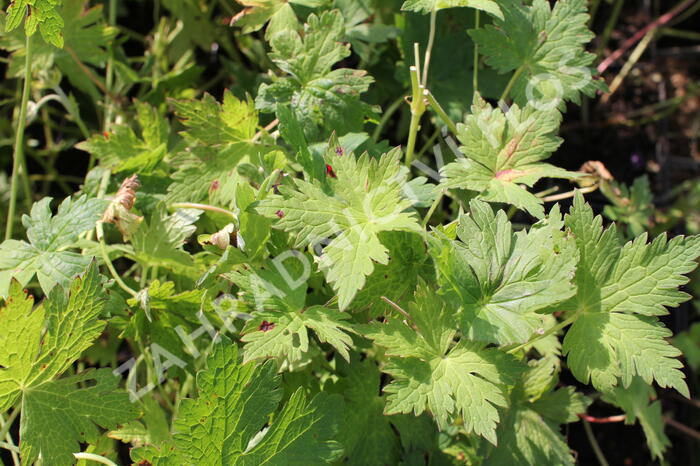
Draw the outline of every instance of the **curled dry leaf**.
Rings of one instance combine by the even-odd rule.
[[[136,191],[141,187],[137,174],[134,174],[123,181],[115,196],[103,214],[102,221],[106,223],[114,223],[123,236],[125,240],[128,240],[138,227],[144,218],[135,214],[131,211],[135,202]]]

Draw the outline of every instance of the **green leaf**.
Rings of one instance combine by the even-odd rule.
[[[241,465],[278,464],[315,464],[331,462],[340,452],[338,444],[331,440],[337,430],[335,413],[339,399],[319,394],[309,402],[301,389],[296,391],[276,415],[268,428],[269,417],[276,409],[282,398],[275,364],[270,361],[260,365],[255,363],[239,364],[237,346],[224,336],[215,346],[207,362],[207,368],[197,375],[199,394],[196,399],[184,399],[174,423],[174,444],[132,450],[132,459],[136,462],[146,459],[155,465],[168,464],[218,464]]]
[[[190,290],[179,293],[175,292],[175,285],[172,281],[162,283],[158,280],[154,280],[148,287],[141,290],[136,298],[132,298],[127,301],[128,305],[132,307],[133,313],[128,323],[120,337],[132,339],[145,346],[156,343],[179,359],[188,363],[192,361],[192,357],[186,350],[183,340],[178,331],[184,331],[189,334],[202,327],[202,322],[198,317],[198,312],[203,308],[203,290]],[[178,371],[178,367],[170,367],[169,372]]]
[[[219,104],[211,95],[207,94],[200,100],[174,100],[170,101],[182,123],[188,129],[181,134],[192,145],[188,150],[177,155],[173,160],[172,165],[176,170],[172,175],[173,182],[168,188],[168,197],[170,201],[183,202],[201,202],[226,179],[236,175],[237,167],[246,162],[252,163],[257,167],[265,164],[264,158],[277,148],[270,145],[256,143],[253,141],[258,123],[258,116],[252,102],[239,100],[227,90],[224,94],[223,104]]]
[[[605,83],[592,79],[593,71],[590,67],[596,56],[585,51],[584,47],[594,36],[588,27],[587,0],[562,0],[555,2],[553,9],[547,0],[534,0],[531,6],[527,6],[520,0],[500,0],[499,5],[504,17],[494,19],[493,24],[468,32],[479,47],[479,52],[485,56],[486,63],[501,73],[514,72],[511,95],[520,106],[530,101],[539,108],[554,108],[563,105],[564,100],[579,103],[581,93],[592,97],[597,90],[606,90]]]
[[[576,251],[574,243],[564,237],[560,230],[563,224],[557,205],[551,212],[549,218],[534,225],[529,232],[514,232],[504,212],[500,211],[495,215],[489,205],[478,201],[471,201],[471,215],[461,215],[457,232],[460,242],[453,241],[443,236],[436,238],[432,252],[439,272],[439,282],[444,290],[450,292],[461,309],[460,317],[461,329],[470,339],[503,345],[526,342],[537,330],[544,330],[544,316],[538,313],[574,295],[576,290],[571,282],[574,276]]]
[[[141,222],[138,229],[132,236],[131,241],[138,261],[148,266],[191,266],[193,262],[193,257],[182,248],[186,240],[195,232],[196,228],[194,224],[199,218],[201,211],[196,209],[179,209],[172,214],[168,215],[165,205],[161,203],[148,221]]]
[[[646,231],[652,223],[651,220],[654,213],[654,203],[648,177],[644,176],[635,179],[631,187],[614,181],[610,182],[610,186],[601,185],[602,191],[611,202],[612,204],[606,205],[604,209],[604,213],[609,219],[629,225],[629,232],[632,236],[636,236],[640,235]]]
[[[539,110],[529,104],[523,108],[513,105],[505,114],[501,108],[494,108],[477,94],[474,99],[471,114],[467,116],[464,124],[458,123],[458,138],[462,144],[459,150],[467,156],[444,166],[441,171],[441,184],[446,188],[461,188],[479,192],[479,198],[486,201],[508,203],[525,210],[538,219],[544,216],[543,201],[526,190],[543,177],[572,178],[578,175],[542,162],[560,146],[563,140],[555,135],[561,120],[561,114],[555,109]]]
[[[661,401],[650,402],[650,399],[656,399],[656,394],[653,388],[648,385],[639,377],[635,377],[627,388],[617,387],[609,394],[604,395],[604,400],[618,406],[626,412],[625,424],[633,424],[638,420],[642,427],[646,437],[648,446],[654,458],[662,460],[664,452],[672,444],[664,432],[665,424],[663,420]]]
[[[64,25],[63,20],[56,9],[61,4],[61,0],[12,0],[7,10],[7,15],[6,30],[11,31],[19,26],[26,16],[25,27],[25,32],[27,36],[31,36],[39,29],[44,40],[58,48],[62,48],[64,43],[62,32]]]
[[[350,308],[353,312],[363,310],[367,310],[372,317],[381,315],[391,311],[391,306],[380,298],[385,297],[396,303],[408,302],[412,297],[420,277],[425,279],[433,273],[431,264],[428,259],[426,248],[421,235],[412,232],[394,231],[379,233],[379,240],[387,247],[390,260],[387,264],[375,264],[374,271],[369,275],[363,288],[359,290]]]
[[[112,429],[125,422],[135,418],[138,414],[135,405],[130,402],[126,392],[118,388],[120,378],[115,376],[110,368],[90,370],[80,374],[44,383],[25,390],[22,406],[22,414],[20,426],[20,448],[23,461],[30,465],[41,456],[46,463],[59,466],[76,464],[72,453],[80,452],[80,443],[93,443],[101,436],[98,427],[105,429]]]
[[[32,40],[32,72],[44,79],[49,76],[52,83],[54,73],[58,71],[67,77],[71,84],[81,91],[90,95],[95,102],[103,100],[104,96],[99,83],[103,82],[102,73],[91,68],[103,69],[109,55],[107,49],[117,35],[118,29],[105,23],[102,4],[90,8],[86,0],[63,0],[56,10],[65,25],[61,31],[62,50],[56,48],[54,42],[45,43],[40,40]],[[19,78],[24,75],[25,40],[23,34],[11,33],[0,39],[3,47],[13,52],[7,74]],[[33,1],[46,3],[46,0]],[[74,98],[69,95],[69,100]]]
[[[8,240],[0,244],[0,270],[11,271],[5,279],[15,278],[22,285],[26,285],[36,275],[43,291],[48,294],[56,285],[67,287],[73,278],[85,270],[92,258],[67,250],[74,247],[79,235],[93,228],[109,202],[99,199],[89,199],[84,195],[74,200],[68,197],[59,205],[57,213],[52,216],[50,205],[52,198],[46,197],[33,205],[29,216],[25,215],[21,219],[27,231],[28,241]],[[0,297],[7,294],[6,284],[0,283]]]
[[[119,379],[111,374],[109,369],[88,372],[61,379],[55,379],[71,366],[102,332],[106,322],[98,319],[104,307],[104,291],[96,265],[92,264],[82,277],[74,280],[68,295],[60,288],[54,288],[44,303],[33,310],[33,298],[25,294],[17,282],[13,283],[9,297],[0,311],[3,326],[0,330],[0,411],[6,411],[21,398],[22,414],[20,428],[22,460],[30,465],[40,454],[49,464],[64,465],[74,464],[72,453],[80,450],[79,443],[94,442],[100,434],[95,424],[105,428],[114,428],[117,424],[135,418],[135,408],[129,402],[126,392],[117,390]],[[77,387],[89,381],[95,381],[94,385],[83,388]]]
[[[141,129],[141,137],[137,136],[131,127],[125,124],[115,126],[111,133],[95,134],[87,140],[76,145],[76,147],[87,152],[115,172],[151,173],[165,156],[167,152],[167,144],[170,131],[168,121],[160,115],[155,107],[136,101],[135,105],[137,110],[136,119]]]
[[[483,449],[484,453],[491,452],[484,462],[484,466],[498,466],[508,464],[539,466],[552,464],[573,466],[576,462],[560,430],[560,424],[578,421],[577,413],[584,413],[590,401],[574,391],[573,387],[566,387],[545,395],[535,403],[514,400],[497,432],[500,447],[493,449]],[[559,413],[557,417],[551,418],[548,413]],[[571,413],[569,417],[562,417],[561,413]]]
[[[519,366],[513,358],[494,348],[485,348],[482,344],[461,339],[458,343],[453,343],[457,333],[452,315],[448,313],[444,302],[424,286],[419,286],[414,302],[409,308],[412,328],[396,318],[391,318],[383,323],[373,323],[365,327],[365,335],[378,345],[384,347],[389,358],[383,370],[395,379],[383,389],[388,394],[385,414],[412,413],[418,415],[427,410],[431,412],[442,430],[457,417],[462,417],[464,431],[480,435],[496,445],[496,425],[499,420],[498,408],[507,406],[507,386],[513,383],[520,370]]]
[[[265,37],[268,41],[278,33],[287,30],[295,30],[299,28],[299,24],[291,4],[300,4],[305,6],[314,7],[319,6],[323,4],[323,0],[237,0],[238,2],[247,7],[234,18],[235,23],[242,27],[244,34],[254,32],[262,28],[265,24],[269,22]]]
[[[323,12],[320,16],[310,14],[303,36],[293,30],[285,30],[278,33],[271,40],[272,51],[270,58],[288,77],[277,78],[270,84],[261,84],[256,99],[256,107],[264,112],[275,112],[278,105],[290,106],[309,140],[316,140],[332,130],[342,134],[361,130],[365,117],[373,115],[374,111],[369,105],[360,101],[359,96],[367,90],[373,78],[366,76],[366,71],[343,68],[332,70],[333,65],[350,55],[349,47],[340,42],[344,29],[343,18],[337,10]]]
[[[580,255],[575,279],[579,290],[576,296],[560,307],[571,311],[576,320],[566,334],[563,345],[564,354],[568,356],[568,365],[575,376],[584,383],[591,381],[596,388],[602,391],[611,391],[621,378],[624,387],[628,387],[636,374],[650,385],[654,379],[661,387],[672,387],[688,397],[688,389],[681,371],[682,364],[677,358],[681,353],[666,340],[672,334],[655,316],[667,314],[667,307],[676,307],[690,297],[677,289],[689,280],[684,276],[696,267],[696,259],[700,254],[700,236],[676,237],[669,240],[663,234],[649,243],[645,234],[623,246],[613,227],[603,230],[601,216],[594,217],[592,210],[584,201],[581,194],[577,193],[573,207],[565,222],[575,239]]]
[[[324,271],[327,280],[338,293],[340,310],[346,309],[359,289],[363,288],[367,276],[373,272],[375,263],[387,265],[389,258],[387,248],[379,241],[378,233],[385,231],[421,231],[414,213],[405,211],[411,207],[411,202],[402,198],[402,188],[405,174],[400,171],[401,149],[396,149],[376,160],[365,154],[357,158],[352,154],[345,154],[340,146],[330,149],[325,158],[327,164],[332,166],[332,174],[327,181],[328,193],[321,184],[294,179],[296,191],[286,186],[279,187],[283,196],[273,195],[263,200],[257,209],[261,214],[278,219],[275,226],[293,234],[296,247],[315,245],[336,235],[325,247],[319,261],[319,267]]]
[[[186,139],[206,145],[214,145],[250,141],[255,134],[258,123],[258,116],[251,101],[243,101],[236,98],[230,91],[226,90],[223,99],[223,103],[219,104],[210,94],[205,93],[201,100],[169,100],[180,120],[188,129],[182,133]]]
[[[341,394],[345,400],[344,422],[338,438],[345,448],[346,463],[355,466],[362,466],[370,464],[397,464],[399,444],[391,425],[396,416],[386,416],[383,412],[385,404],[384,397],[380,396],[381,374],[375,362],[368,358],[361,361],[353,357],[351,363],[347,363],[337,360],[340,378],[329,391]]]
[[[281,261],[267,261],[264,266],[254,269],[247,265],[237,271],[224,275],[239,287],[239,296],[247,305],[253,316],[246,324],[241,339],[245,344],[244,363],[253,359],[273,357],[285,362],[289,368],[302,360],[310,349],[309,331],[313,331],[319,340],[329,344],[345,359],[349,361],[349,349],[353,347],[353,341],[349,334],[353,329],[347,321],[349,315],[323,306],[306,306],[308,285],[306,281],[310,265],[307,257],[298,253]]]
[[[403,10],[424,13],[429,13],[433,11],[438,11],[444,9],[458,7],[468,7],[484,11],[498,18],[503,19],[503,14],[496,0],[406,0],[403,4],[401,9]]]

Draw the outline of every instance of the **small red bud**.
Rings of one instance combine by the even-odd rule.
[[[326,164],[326,172],[327,176],[329,176],[333,178],[337,178],[336,174],[335,174],[331,165]]]

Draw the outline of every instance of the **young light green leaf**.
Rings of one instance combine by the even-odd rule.
[[[146,460],[155,465],[172,464],[218,464],[241,465],[278,464],[324,464],[336,458],[341,450],[332,439],[337,429],[335,413],[339,399],[319,394],[309,402],[301,389],[297,390],[286,403],[269,427],[263,430],[283,397],[274,362],[239,364],[237,346],[224,336],[215,346],[207,362],[207,368],[197,375],[199,394],[196,399],[184,399],[174,423],[174,445],[164,445],[132,450],[132,458],[135,462]]]
[[[553,9],[547,0],[534,0],[531,6],[526,5],[520,0],[500,0],[499,5],[504,17],[495,19],[493,24],[468,32],[479,47],[479,52],[486,56],[485,62],[501,73],[513,72],[511,95],[518,104],[523,105],[529,101],[539,108],[555,108],[561,106],[564,100],[579,103],[581,93],[591,96],[598,90],[606,89],[605,83],[592,79],[593,72],[590,67],[596,56],[585,51],[584,47],[594,36],[587,25],[589,19],[586,0],[562,0],[555,2]]]
[[[635,179],[631,187],[613,181],[603,192],[612,203],[604,207],[604,212],[605,216],[614,221],[620,222],[628,225],[630,235],[634,237],[642,234],[650,227],[652,217],[654,214],[654,203],[648,177],[644,176]]]
[[[366,277],[373,272],[375,262],[386,265],[389,259],[386,247],[380,242],[378,234],[386,230],[421,231],[415,215],[407,211],[411,206],[411,201],[402,198],[402,188],[405,174],[400,171],[400,149],[396,149],[376,160],[365,154],[357,158],[351,153],[345,155],[341,147],[333,147],[326,155],[326,163],[332,167],[328,181],[329,190],[325,191],[320,184],[294,179],[297,191],[283,185],[280,189],[282,196],[272,195],[263,200],[257,210],[263,215],[280,220],[274,225],[295,235],[295,246],[315,245],[330,239],[319,260],[319,265],[338,294],[340,310],[345,309],[365,283]]]
[[[444,9],[458,7],[469,7],[486,12],[498,18],[503,19],[503,14],[496,0],[406,0],[402,6],[402,10],[424,13],[429,13],[433,11],[438,11]]]
[[[450,240],[443,235],[435,237],[432,253],[439,273],[438,280],[442,287],[461,309],[460,319],[462,331],[472,339],[501,345],[526,342],[538,329],[544,329],[543,315],[537,312],[570,298],[577,291],[571,281],[574,276],[576,251],[574,243],[566,239],[561,232],[562,220],[557,206],[552,211],[548,219],[535,224],[529,231],[514,232],[503,211],[495,215],[490,205],[472,200],[470,215],[461,215],[457,234],[461,242]]]
[[[443,187],[468,189],[479,192],[479,198],[486,201],[508,203],[525,210],[539,219],[544,216],[543,201],[526,190],[543,177],[562,178],[574,178],[576,174],[542,162],[554,152],[563,141],[556,134],[562,117],[556,109],[540,110],[528,104],[523,109],[514,104],[505,114],[501,108],[494,108],[479,96],[475,95],[471,114],[467,116],[464,124],[458,124],[458,137],[462,145],[459,149],[467,156],[444,166],[441,171]]]
[[[21,452],[24,462],[31,464],[40,454],[47,463],[59,465],[74,465],[72,453],[78,451],[80,443],[95,441],[99,435],[97,427],[112,428],[137,416],[134,407],[129,403],[126,392],[117,390],[118,380],[109,369],[83,373],[62,379],[55,379],[70,367],[101,333],[106,323],[99,318],[104,306],[104,292],[96,267],[93,263],[83,276],[74,280],[68,295],[60,288],[54,288],[42,305],[33,310],[33,299],[25,294],[17,282],[13,283],[10,294],[0,312],[3,325],[0,329],[0,411],[6,411],[21,398],[22,414],[20,428]],[[96,384],[82,389],[77,386],[93,380]]]
[[[73,280],[69,295],[61,288],[54,288],[45,303],[32,311],[33,299],[23,293],[19,283],[14,282],[1,314],[4,323],[0,336],[0,365],[4,368],[0,373],[0,410],[5,411],[28,388],[49,381],[67,369],[102,331],[105,322],[98,319],[103,306],[103,291],[97,268],[93,263],[83,277]],[[46,334],[42,337],[45,324],[47,329]]]
[[[576,296],[562,305],[562,309],[570,309],[576,319],[566,335],[563,346],[571,370],[578,379],[586,383],[590,380],[600,391],[611,391],[617,384],[620,376],[624,387],[628,387],[636,374],[649,384],[654,380],[662,387],[672,387],[687,396],[688,389],[681,371],[682,363],[675,358],[681,353],[666,340],[672,333],[655,317],[668,313],[667,307],[675,307],[690,297],[677,289],[689,280],[684,276],[696,267],[696,259],[700,254],[700,237],[676,237],[669,240],[663,234],[647,244],[645,234],[623,246],[613,227],[603,230],[600,215],[594,218],[592,210],[578,192],[573,207],[565,222],[575,238],[580,254],[575,280],[579,290]]]
[[[25,35],[31,36],[39,29],[44,40],[58,48],[62,48],[64,42],[62,32],[64,24],[63,20],[57,11],[57,7],[61,4],[61,0],[12,0],[7,10],[7,15],[6,30],[10,31],[18,27],[25,18]]]
[[[419,286],[414,303],[409,306],[410,323],[414,329],[396,318],[383,323],[373,323],[365,327],[365,335],[378,345],[384,347],[389,358],[383,370],[395,379],[383,389],[388,394],[385,414],[412,413],[418,415],[427,410],[432,413],[440,427],[444,428],[457,417],[462,417],[464,431],[480,435],[496,445],[496,425],[499,420],[498,407],[506,407],[507,386],[514,383],[515,378],[520,372],[520,367],[516,361],[504,353],[464,339],[455,344],[454,339],[457,331],[443,301],[425,286]]]
[[[12,272],[5,276],[8,281],[11,275],[24,286],[36,275],[44,292],[49,293],[56,284],[66,288],[75,276],[85,270],[92,258],[68,250],[74,246],[80,234],[93,228],[108,204],[104,199],[90,199],[83,195],[76,199],[67,198],[59,205],[57,213],[52,216],[50,205],[52,198],[46,197],[33,205],[29,216],[23,215],[22,222],[26,229],[29,242],[10,239],[0,244],[0,270]],[[0,282],[0,297],[8,289]]]
[[[343,18],[337,10],[323,12],[320,16],[312,14],[308,17],[308,22],[302,35],[293,30],[285,30],[278,33],[271,40],[272,52],[269,57],[289,77],[277,78],[270,84],[260,85],[255,106],[264,112],[274,112],[279,104],[290,106],[309,139],[316,140],[323,135],[322,127],[327,135],[332,130],[341,134],[360,130],[366,116],[372,115],[375,111],[368,105],[359,100],[359,96],[367,90],[373,78],[366,76],[366,71],[343,68],[331,70],[334,64],[350,55],[349,47],[340,42],[344,29]]]

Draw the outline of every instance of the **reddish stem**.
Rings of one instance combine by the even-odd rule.
[[[650,31],[658,28],[664,25],[695,2],[697,0],[686,0],[678,5],[674,8],[643,28],[638,31],[631,37],[624,42],[620,48],[619,48],[606,58],[597,67],[598,72],[602,74],[605,70],[615,62],[629,49],[645,36]]]
[[[585,414],[579,414],[579,417],[591,423],[596,423],[600,424],[622,422],[625,420],[625,415],[623,414],[613,416],[598,418],[600,417],[595,417]]]

